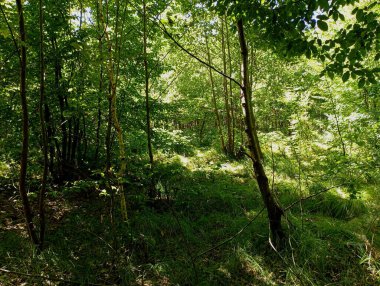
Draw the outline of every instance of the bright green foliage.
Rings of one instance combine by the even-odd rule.
[[[22,276],[27,273],[74,281],[78,284],[159,285],[378,285],[380,281],[380,234],[379,227],[380,197],[380,157],[379,2],[374,0],[262,1],[186,1],[147,1],[148,25],[147,59],[149,68],[149,82],[154,168],[150,166],[147,149],[142,7],[141,1],[108,0],[102,2],[112,49],[117,84],[116,105],[125,140],[127,170],[124,178],[118,178],[118,142],[113,125],[110,130],[110,146],[106,147],[109,114],[107,97],[110,93],[107,66],[109,52],[100,20],[97,1],[82,0],[44,1],[46,92],[44,111],[49,141],[49,174],[46,211],[47,220],[46,249],[37,255],[25,236],[21,202],[16,190],[21,146],[21,111],[19,95],[19,64],[16,46],[27,45],[27,95],[30,118],[28,190],[33,209],[37,210],[42,171],[42,146],[39,121],[39,49],[38,6],[35,1],[24,1],[27,39],[25,44],[18,42],[18,18],[14,1],[2,0],[0,15],[0,268],[22,273],[12,274],[0,271],[0,285],[47,284],[45,277]],[[241,56],[235,23],[241,17],[244,21],[249,51],[249,67],[253,106],[269,184],[286,213],[283,222],[287,237],[282,249],[274,251],[268,242],[268,221],[252,170],[252,163],[246,155],[247,141],[240,99],[240,87],[228,79],[226,94],[224,77],[212,70],[215,99],[214,105],[209,68],[185,53],[164,33],[164,29],[182,46],[204,62],[208,63],[208,52],[213,67],[221,72],[226,60],[226,75],[241,82]],[[116,195],[120,192],[120,181],[125,187],[129,221],[122,223]],[[227,143],[228,113],[231,117],[234,149],[230,155],[222,149],[221,136]],[[148,197],[148,190],[153,186],[158,195],[153,199]],[[107,148],[110,152],[109,170],[107,174]],[[237,235],[240,230],[259,213],[258,217]],[[220,119],[222,130],[218,129],[216,111]],[[70,283],[56,280],[57,285]]]

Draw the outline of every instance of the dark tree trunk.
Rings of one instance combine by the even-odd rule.
[[[95,156],[94,161],[97,162],[99,157],[100,136],[101,120],[102,113],[101,110],[101,99],[103,92],[103,58],[102,53],[103,55],[103,50],[102,37],[99,37],[99,53],[100,61],[99,82],[99,91],[97,107],[98,108],[97,117],[97,126],[96,130],[95,147]],[[98,21],[98,26],[99,24],[99,19]]]
[[[51,175],[54,176],[54,164],[55,152],[53,140],[54,135],[54,131],[52,126],[50,109],[49,108],[45,97],[44,102],[44,119],[46,127],[47,140],[49,155],[49,160],[48,167]]]
[[[151,137],[152,133],[151,122],[149,95],[149,75],[147,55],[147,19],[146,4],[145,0],[143,0],[143,53],[144,61],[145,83],[145,96],[146,118],[146,123],[147,141],[149,158],[150,166],[150,172],[153,173],[154,171],[154,160],[152,146]],[[149,186],[148,195],[150,199],[154,199],[156,196],[156,192],[155,188],[154,179],[151,175]]]
[[[148,69],[147,52],[147,24],[146,5],[145,0],[143,2],[143,20],[144,26],[143,37],[144,59],[145,81],[145,92],[146,114],[147,134],[148,148],[150,163],[152,167],[153,165],[153,161],[154,161],[152,148],[151,137],[152,130],[151,129],[150,105],[149,100],[149,73]]]
[[[39,250],[42,251],[44,242],[46,221],[45,220],[45,198],[48,169],[49,162],[48,155],[48,143],[46,127],[45,119],[44,115],[45,93],[45,67],[44,52],[43,19],[43,5],[42,0],[39,0],[39,19],[40,41],[40,96],[39,109],[40,119],[43,150],[44,163],[43,168],[43,173],[40,192],[39,197],[39,205],[40,227]]]
[[[80,134],[79,136],[80,130],[80,118],[76,117],[74,121],[74,127],[72,139],[71,150],[71,155],[70,153],[71,158],[70,162],[75,163],[76,161],[76,157],[77,151],[79,144],[79,140]]]
[[[60,163],[61,165],[66,161],[67,157],[67,143],[68,139],[67,130],[67,123],[64,117],[65,106],[65,102],[64,98],[62,94],[62,90],[60,85],[61,73],[61,66],[58,53],[56,40],[57,39],[53,38],[52,42],[54,53],[55,51],[55,71],[54,69],[55,77],[55,88],[57,95],[59,103],[60,115],[60,124],[62,136],[61,150],[61,154]]]
[[[265,173],[264,167],[262,163],[262,159],[261,150],[257,135],[255,116],[254,115],[252,105],[252,93],[249,81],[248,62],[248,51],[244,32],[243,21],[240,19],[237,24],[240,45],[242,57],[242,76],[241,99],[246,126],[246,131],[249,143],[248,146],[253,165],[254,171],[263,200],[267,210],[272,236],[277,245],[284,238],[284,234],[281,223],[281,219],[284,212],[276,200],[269,186],[268,178]]]
[[[20,46],[20,91],[22,114],[22,136],[23,134],[20,168],[19,188],[20,196],[22,200],[24,213],[26,221],[27,229],[29,235],[33,243],[37,246],[39,245],[39,241],[35,231],[35,227],[33,221],[33,215],[28,198],[27,194],[26,185],[27,165],[28,155],[29,133],[29,129],[28,122],[29,122],[27,101],[26,94],[26,45],[25,43],[26,39],[24,21],[23,8],[21,0],[16,0],[17,7],[19,20]]]

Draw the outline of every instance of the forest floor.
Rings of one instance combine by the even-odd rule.
[[[111,224],[109,213],[109,198],[97,180],[77,181],[59,188],[51,186],[47,206],[49,222],[46,237],[46,249],[38,256],[29,243],[25,232],[20,199],[14,186],[0,186],[0,285],[244,285],[380,285],[380,196],[379,187],[369,185],[358,200],[341,197],[338,188],[304,201],[288,211],[283,221],[288,238],[282,249],[273,249],[269,241],[267,219],[258,190],[247,166],[240,162],[230,161],[217,153],[199,151],[191,156],[160,157],[157,167],[160,175],[157,179],[157,188],[161,193],[161,199],[147,204],[144,195],[144,184],[130,181],[127,196],[129,212],[129,222],[120,222],[120,214],[116,211],[115,222]],[[287,206],[301,197],[293,188],[278,180],[273,183],[281,204]]]

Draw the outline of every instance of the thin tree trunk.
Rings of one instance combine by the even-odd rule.
[[[43,173],[40,193],[39,196],[39,206],[40,226],[39,249],[42,252],[44,242],[46,221],[45,218],[45,205],[44,198],[45,200],[46,187],[48,171],[48,144],[46,127],[44,115],[45,91],[45,71],[44,48],[44,39],[43,20],[44,22],[43,13],[43,5],[42,0],[39,0],[39,19],[40,41],[40,96],[39,109],[40,119],[43,150],[44,163],[43,168]]]
[[[147,49],[147,21],[146,2],[147,1],[143,0],[143,54],[144,60],[145,82],[145,94],[146,116],[146,121],[147,127],[146,127],[149,158],[150,166],[150,171],[153,175],[154,159],[153,155],[151,137],[152,133],[151,122],[150,112],[149,91],[149,72],[148,68]],[[153,179],[154,180],[153,176],[151,176],[149,189],[148,194],[150,199],[154,199],[156,197],[156,193]]]
[[[272,237],[277,245],[283,238],[284,234],[281,223],[281,218],[283,214],[283,210],[279,205],[270,189],[268,180],[262,162],[261,150],[257,135],[255,118],[252,107],[252,93],[249,81],[248,60],[248,51],[244,31],[243,22],[240,18],[237,23],[242,59],[242,76],[241,99],[246,126],[246,131],[249,143],[248,145],[257,182],[265,205],[267,209]]]
[[[78,117],[76,117],[74,121],[74,127],[73,131],[71,152],[70,157],[71,155],[71,159],[70,161],[75,164],[76,160],[77,148],[78,150],[79,144],[80,122],[80,118]]]
[[[126,202],[123,187],[124,184],[122,179],[124,178],[126,170],[126,162],[125,145],[122,130],[118,119],[116,101],[116,95],[117,87],[115,79],[114,68],[114,61],[112,51],[112,43],[104,20],[102,4],[102,0],[99,0],[99,13],[100,19],[103,27],[102,31],[103,30],[108,48],[108,54],[107,67],[111,91],[108,98],[110,105],[110,109],[112,117],[112,124],[116,131],[118,139],[119,145],[119,150],[120,168],[119,172],[120,184],[120,190],[121,210],[122,216],[124,220],[128,219],[126,206]],[[118,19],[115,20],[118,21]]]
[[[103,41],[102,43],[103,34],[100,34],[98,39],[99,55],[100,66],[99,75],[99,93],[97,105],[98,112],[97,113],[97,126],[96,130],[95,147],[95,162],[97,162],[99,157],[100,138],[101,118],[102,113],[101,110],[101,100],[103,92]],[[100,28],[99,17],[97,17],[97,24],[99,32],[101,30]],[[97,12],[99,16],[99,6],[97,3]]]
[[[27,195],[26,185],[27,165],[28,156],[29,134],[29,121],[27,101],[26,94],[26,43],[25,45],[26,38],[24,22],[23,8],[21,0],[16,0],[19,21],[20,45],[20,91],[22,114],[22,136],[23,134],[20,168],[19,188],[20,196],[22,200],[24,213],[26,221],[27,229],[29,235],[33,243],[37,246],[39,245],[39,241],[36,233],[35,228],[33,221],[33,215]]]
[[[49,163],[48,167],[51,175],[54,177],[55,175],[54,168],[54,164],[55,152],[53,138],[55,133],[52,127],[51,113],[45,98],[44,103],[44,119],[46,127],[47,133],[47,141],[49,149]]]
[[[83,143],[84,147],[83,154],[80,158],[83,160],[86,160],[87,156],[88,144],[87,131],[87,127],[85,115],[82,116],[83,124]]]
[[[143,46],[144,52],[143,50],[144,58],[145,80],[145,88],[146,110],[146,116],[147,132],[147,136],[149,156],[151,166],[153,166],[154,160],[152,148],[151,137],[152,130],[151,129],[150,107],[149,98],[149,73],[148,69],[147,52],[147,21],[146,8],[146,4],[145,0],[143,0],[143,22],[144,26],[143,33]]]
[[[234,96],[233,95],[233,88],[232,81],[230,78],[229,83],[229,96],[231,115],[231,121],[232,135],[231,133],[232,139],[232,151],[235,152],[235,131],[236,125]],[[229,76],[232,77],[232,63],[231,50],[230,43],[229,30],[227,24],[227,19],[225,15],[224,19],[226,24],[226,36],[227,48],[229,67]]]
[[[339,119],[338,118],[336,106],[336,102],[334,102],[334,100],[331,95],[331,102],[333,107],[334,113],[335,125],[336,123],[337,130],[341,144],[343,157],[344,156],[346,156],[346,147],[343,139],[341,130],[340,125]]]
[[[62,91],[60,86],[61,72],[61,67],[58,56],[59,58],[57,47],[57,43],[55,37],[52,40],[52,44],[55,55],[55,67],[54,71],[55,75],[55,89],[58,97],[60,113],[60,122],[62,137],[61,149],[60,168],[62,168],[62,164],[66,161],[67,157],[67,143],[68,139],[67,130],[67,123],[64,116],[65,105],[65,101],[63,96],[62,95]]]
[[[212,98],[212,102],[214,107],[214,111],[216,118],[217,127],[219,131],[220,138],[222,147],[222,149],[225,153],[226,149],[223,132],[221,125],[221,122],[219,112],[217,107],[217,103],[214,85],[214,81],[213,77],[212,70],[213,69],[209,68],[209,74],[211,85]],[[205,35],[207,53],[208,63],[210,65],[212,65],[211,58],[211,56],[208,43],[208,37],[206,36]]]
[[[233,155],[234,152],[233,147],[233,142],[231,124],[231,109],[229,100],[228,83],[227,78],[223,76],[223,90],[225,106],[226,117],[227,131],[227,146],[226,150],[228,155]],[[227,75],[227,68],[226,49],[225,30],[224,24],[225,24],[223,17],[221,20],[222,48],[223,60],[223,73]]]
[[[111,167],[111,138],[112,120],[111,107],[111,103],[109,100],[108,111],[107,129],[106,134],[106,172],[107,184],[106,182],[107,187],[107,191],[110,192],[110,218],[112,225],[114,222],[114,191],[111,185],[110,181],[111,175],[110,171]]]
[[[199,134],[199,144],[202,144],[203,138],[204,129],[206,122],[206,112],[204,112],[204,115],[202,120],[201,123]]]

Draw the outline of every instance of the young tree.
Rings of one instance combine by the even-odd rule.
[[[21,0],[16,0],[19,22],[19,37],[20,45],[19,49],[20,67],[20,91],[22,114],[22,131],[23,137],[20,167],[19,190],[23,204],[23,208],[26,221],[26,226],[30,237],[34,245],[39,245],[39,241],[33,221],[33,215],[27,194],[26,185],[28,155],[29,143],[29,120],[27,99],[26,92],[26,70],[27,66],[26,49],[26,36],[24,20],[23,4]]]

